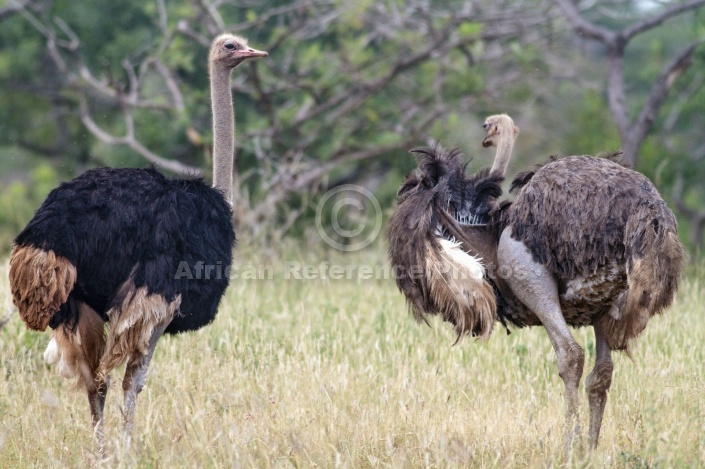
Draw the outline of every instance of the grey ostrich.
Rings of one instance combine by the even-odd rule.
[[[87,392],[94,429],[99,448],[103,452],[103,409],[109,384],[108,372],[127,361],[123,384],[125,437],[129,441],[137,397],[145,383],[147,371],[158,340],[163,333],[174,334],[198,329],[213,321],[221,298],[228,284],[228,276],[214,275],[202,279],[179,274],[180,267],[230,265],[235,241],[232,220],[232,180],[234,149],[234,115],[230,84],[232,69],[247,59],[263,57],[268,53],[251,49],[244,39],[224,33],[213,41],[209,57],[214,139],[214,186],[210,187],[199,178],[170,179],[153,169],[124,169],[100,168],[89,171],[53,190],[14,243],[9,274],[13,299],[27,328],[38,330],[53,329],[53,336],[45,353],[45,361],[58,364],[59,372],[66,377],[76,377]]]
[[[565,450],[570,455],[574,435],[579,435],[578,386],[583,373],[584,351],[571,334],[568,326],[593,326],[595,334],[596,354],[595,366],[585,383],[589,399],[589,447],[596,447],[613,369],[611,351],[624,350],[642,332],[650,318],[670,305],[676,291],[685,255],[677,235],[675,218],[647,177],[616,162],[619,152],[609,158],[574,156],[554,160],[532,171],[519,174],[512,183],[514,202],[499,202],[502,182],[518,130],[508,115],[496,115],[486,119],[484,146],[498,147],[493,167],[468,177],[459,152],[436,149],[411,150],[418,155],[419,170],[404,181],[398,191],[399,203],[388,228],[390,262],[403,272],[412,272],[413,266],[423,266],[423,276],[399,275],[396,281],[415,317],[425,320],[428,314],[438,314],[455,326],[459,338],[467,334],[488,338],[495,320],[518,327],[540,325],[546,329],[557,356],[558,369],[565,386]]]

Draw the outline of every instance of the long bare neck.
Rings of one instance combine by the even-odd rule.
[[[213,135],[214,140],[213,147],[213,186],[222,192],[226,200],[232,205],[232,193],[235,144],[235,125],[233,104],[230,83],[230,69],[211,64],[210,71],[211,96],[213,120]]]
[[[493,165],[491,169],[492,172],[499,171],[504,175],[511,157],[515,138],[514,132],[510,129],[502,131],[499,139],[497,143],[497,149]]]

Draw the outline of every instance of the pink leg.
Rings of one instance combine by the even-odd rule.
[[[124,405],[123,409],[125,442],[126,448],[129,446],[137,397],[145,384],[148,368],[158,341],[179,308],[181,299],[179,295],[170,302],[158,294],[150,294],[145,286],[136,289],[130,277],[120,288],[126,292],[123,302],[113,306],[107,313],[110,320],[110,324],[105,351],[100,362],[99,373],[106,375],[109,370],[127,361],[126,371],[123,379]]]
[[[148,368],[158,341],[167,325],[162,325],[154,329],[149,341],[147,350],[145,354],[135,352],[128,361],[123,381],[124,403],[123,413],[124,419],[124,428],[125,442],[128,447],[130,442],[137,397],[141,391],[146,381]]]
[[[504,268],[510,267],[513,274],[507,281],[513,292],[521,302],[534,312],[541,321],[547,332],[557,356],[559,374],[564,382],[566,403],[565,414],[565,449],[567,458],[571,454],[574,435],[580,437],[578,387],[583,373],[584,361],[584,352],[571,334],[560,307],[556,281],[546,267],[534,261],[531,254],[524,244],[511,238],[511,228],[507,228],[501,235],[498,251],[498,264]]]

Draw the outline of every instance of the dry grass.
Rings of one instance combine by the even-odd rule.
[[[114,373],[106,407],[106,435],[109,441],[107,466],[162,467],[545,467],[561,465],[563,392],[548,338],[541,328],[518,330],[508,336],[499,326],[486,344],[467,339],[454,348],[452,327],[434,322],[432,330],[411,320],[392,280],[285,280],[277,267],[273,281],[234,280],[214,324],[195,333],[160,340],[146,387],[139,399],[132,450],[120,451],[120,373]],[[689,275],[673,308],[650,323],[630,359],[623,355],[615,356],[615,377],[607,406],[600,447],[593,456],[572,461],[577,467],[689,467],[705,462],[705,294],[700,286],[705,273]],[[16,315],[0,332],[0,467],[82,467],[95,462],[87,400],[41,360],[50,334],[27,332]],[[325,257],[335,264],[386,264],[379,249],[348,257],[332,254],[288,257],[317,264]],[[0,269],[0,315],[10,306],[6,262]],[[594,353],[591,330],[575,330],[576,339],[586,347],[589,371]],[[587,427],[587,398],[581,389],[583,429]]]

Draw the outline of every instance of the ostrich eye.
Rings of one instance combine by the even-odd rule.
[[[225,48],[229,50],[234,50],[236,49],[235,45],[231,43],[228,43],[224,45]]]
[[[487,122],[486,122],[482,125],[483,129],[488,129],[490,126],[491,125]]]

